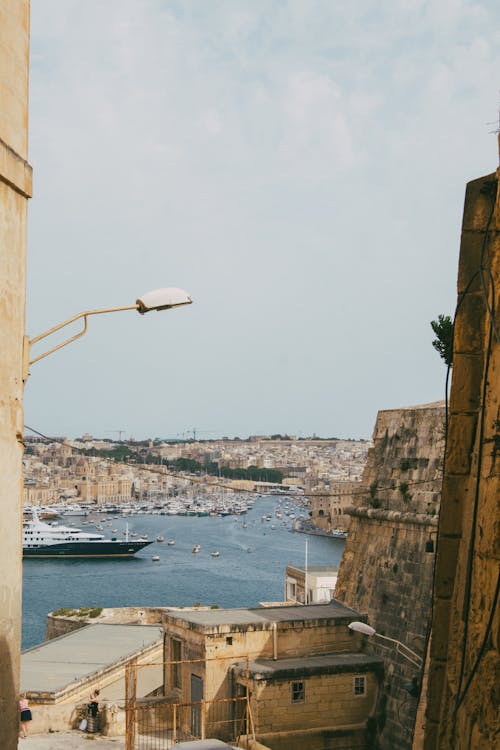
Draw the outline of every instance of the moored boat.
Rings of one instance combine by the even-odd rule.
[[[23,557],[130,557],[152,542],[141,540],[130,540],[127,535],[125,540],[119,540],[114,537],[107,539],[103,535],[90,533],[73,527],[58,525],[54,526],[40,520],[36,511],[34,509],[31,520],[23,521]]]

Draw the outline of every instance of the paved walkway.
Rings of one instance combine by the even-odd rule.
[[[124,750],[125,745],[123,737],[117,738],[113,738],[103,737],[99,735],[93,735],[75,730],[71,732],[57,732],[45,734],[32,734],[28,738],[19,740],[18,746],[19,750]]]

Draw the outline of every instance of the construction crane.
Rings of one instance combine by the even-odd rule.
[[[125,430],[121,429],[123,430],[107,430],[104,432],[109,433],[118,434],[118,442],[122,442],[122,436],[125,432]]]

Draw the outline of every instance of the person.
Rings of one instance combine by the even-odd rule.
[[[97,731],[97,718],[99,706],[99,696],[100,692],[97,688],[90,694],[90,701],[88,705],[87,728],[87,732],[91,732],[93,733]]]
[[[29,708],[29,702],[27,698],[27,694],[23,693],[20,697],[19,702],[20,717],[20,721],[21,737],[24,738],[28,737],[28,727],[29,723],[32,719],[32,714]]]

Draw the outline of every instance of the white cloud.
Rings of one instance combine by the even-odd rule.
[[[166,408],[158,406],[157,387],[139,388],[142,358],[155,352],[151,376],[189,394],[176,417],[190,423],[215,422],[210,410],[221,409],[229,431],[251,431],[273,421],[273,400],[252,400],[252,393],[279,389],[283,376],[294,380],[291,392],[315,388],[306,410],[296,399],[288,406],[297,422],[272,427],[283,431],[370,432],[373,414],[362,413],[349,389],[353,371],[364,373],[372,407],[434,399],[442,389],[425,331],[429,318],[453,306],[460,212],[465,180],[496,167],[496,145],[485,122],[495,120],[498,94],[499,8],[485,1],[369,0],[349,4],[335,0],[214,0],[209,3],[192,0],[32,0],[31,155],[35,170],[35,196],[31,206],[29,319],[33,328],[53,323],[61,313],[125,298],[165,280],[189,287],[198,301],[186,316],[171,316],[161,329],[149,322],[134,341],[141,353],[127,358],[130,400],[140,398],[134,433],[161,432]],[[95,431],[109,404],[109,384],[93,385],[91,410],[62,418],[55,432]],[[107,352],[97,330],[85,349],[117,371],[123,367],[118,346]],[[324,404],[342,394],[342,425],[328,425]],[[226,405],[223,381],[235,362],[242,382]],[[371,361],[384,375],[381,384],[372,384],[363,351],[370,336]],[[42,419],[45,401],[33,380],[29,408]],[[403,365],[417,355],[423,360],[417,378]],[[172,370],[170,353],[174,338],[183,373]],[[390,352],[395,339],[404,372],[398,371]],[[285,350],[295,365],[284,370],[278,365]],[[158,346],[158,335],[172,337],[168,346]],[[65,367],[62,354],[53,368]],[[77,371],[78,389],[86,387]]]

